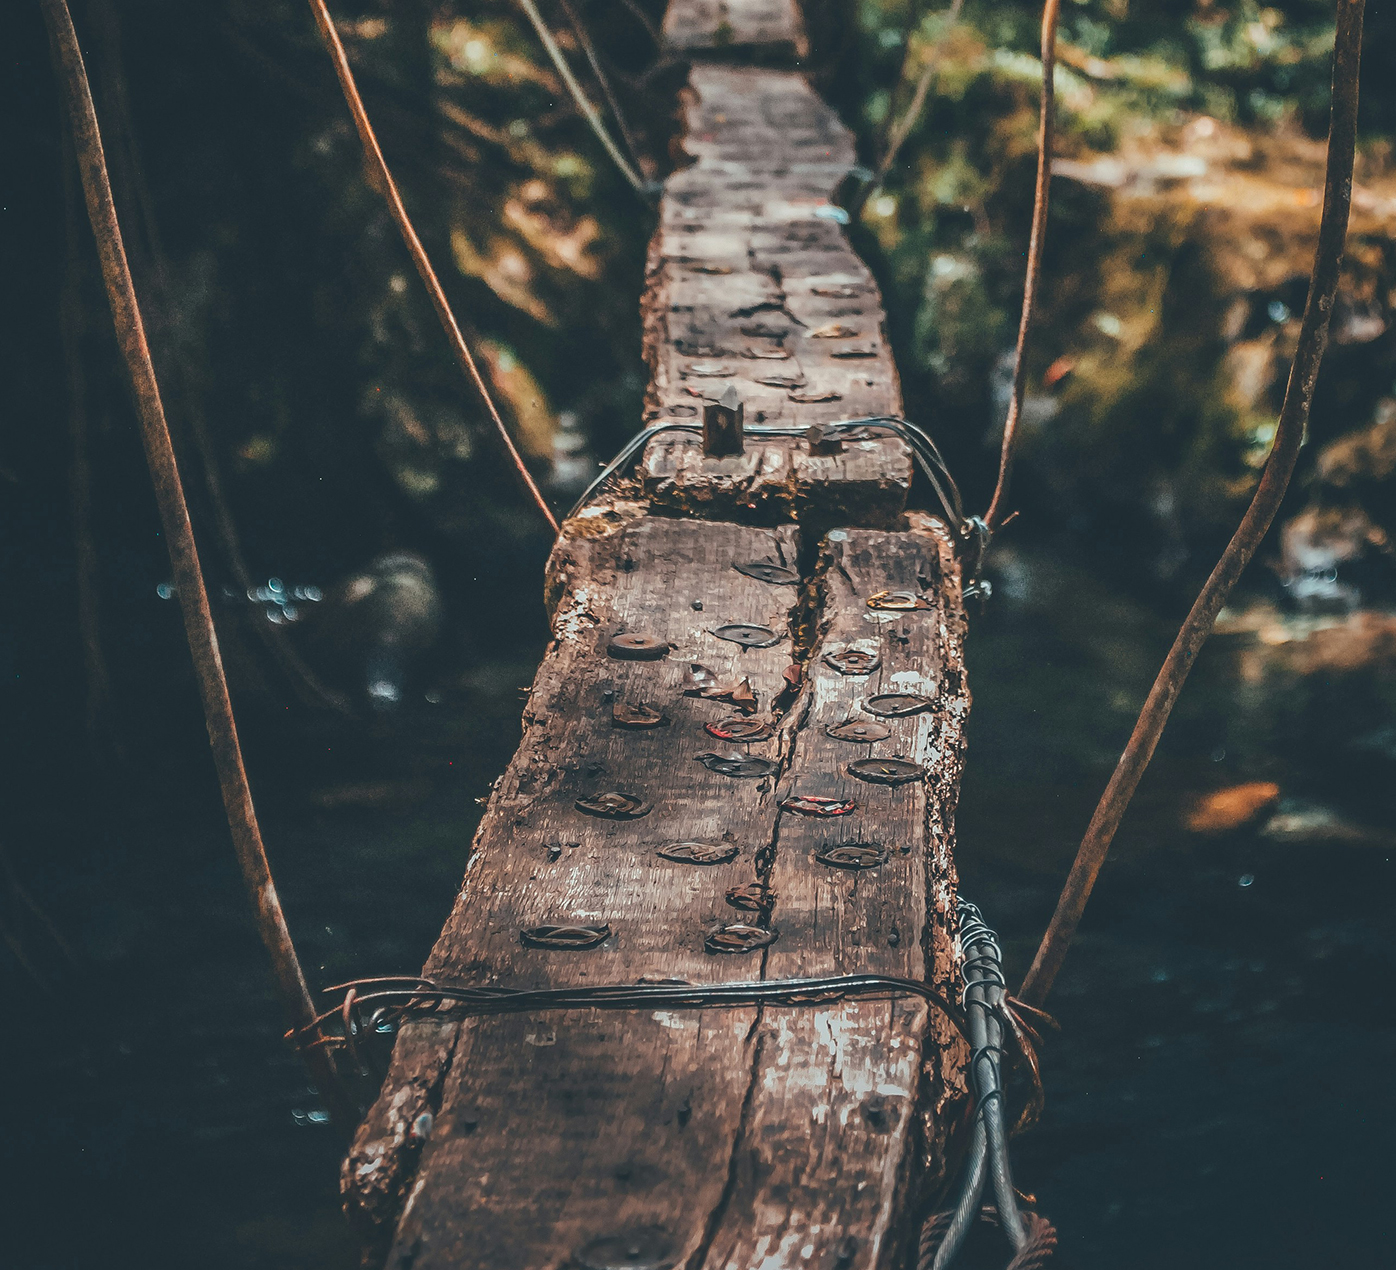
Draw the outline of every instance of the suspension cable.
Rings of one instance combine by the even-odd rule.
[[[1001,527],[1008,517],[1005,509],[1019,437],[1019,428],[1026,383],[1026,344],[1033,319],[1047,225],[1051,173],[1054,103],[1054,79],[1057,31],[1060,0],[1046,0],[1041,27],[1042,88],[1038,134],[1038,163],[1023,301],[1015,350],[1013,387],[1004,429],[997,482],[984,521],[990,534]]]
[[[460,329],[437,276],[409,217],[397,186],[389,169],[359,93],[347,55],[324,0],[309,0],[317,24],[334,66],[361,140],[366,157],[382,182],[392,216],[422,280],[426,286],[439,319],[451,343],[458,361],[476,388],[523,485],[556,535],[559,531],[558,522],[513,441]]]
[[[118,339],[130,380],[205,716],[208,734],[231,834],[260,935],[268,953],[282,1002],[295,1026],[306,1027],[316,1013],[284,915],[264,847],[249,786],[195,540],[113,198],[100,132],[82,54],[66,0],[41,0],[75,146],[83,189]],[[357,1117],[327,1055],[305,1055],[313,1080],[339,1123],[348,1129]]]
[[[633,164],[637,172],[641,166],[638,147],[610,82],[610,77],[606,74],[594,43],[580,14],[570,0],[558,0],[606,99]]]
[[[572,72],[533,0],[519,0],[520,4],[581,113],[602,145],[621,173],[643,199],[648,203],[650,199],[648,186],[622,154],[607,131],[597,111],[585,94]]]
[[[1050,991],[1077,928],[1105,856],[1191,668],[1232,589],[1270,527],[1288,487],[1305,436],[1318,371],[1326,346],[1350,211],[1355,149],[1364,0],[1338,0],[1325,185],[1318,241],[1301,328],[1272,447],[1255,494],[1236,531],[1193,604],[1153,684],[1128,741],[1089,824],[1047,930],[1018,995],[1029,1004],[1040,1007]]]

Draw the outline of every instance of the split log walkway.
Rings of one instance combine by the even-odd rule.
[[[748,438],[743,455],[708,459],[696,438],[670,435],[651,442],[635,482],[565,524],[547,571],[554,638],[531,690],[520,748],[491,796],[456,905],[424,973],[453,981],[531,988],[677,977],[695,982],[873,973],[953,981],[953,824],[967,710],[959,568],[944,524],[905,509],[912,471],[907,447],[891,438],[846,441],[841,454],[811,454],[804,440]],[[902,1264],[927,1192],[943,1181],[946,1128],[963,1110],[963,1045],[945,1020],[917,999],[792,1008],[552,1013],[404,1024],[384,1088],[357,1135],[343,1173],[346,1201],[375,1263],[405,1270],[685,1267],[689,1270],[870,1270]],[[854,159],[850,136],[797,72],[719,63],[726,54],[797,55],[805,43],[791,0],[673,0],[664,31],[695,59],[685,105],[690,165],[667,182],[644,301],[650,421],[697,419],[704,401],[735,385],[750,423],[810,424],[901,409],[877,291],[827,201]],[[693,662],[730,687],[748,680],[771,736],[738,746],[704,730],[736,712],[733,701],[690,694]],[[853,778],[849,762],[893,755],[926,765],[926,779],[889,787]],[[584,951],[531,947],[520,932],[546,925],[607,927],[605,942]],[[715,931],[765,923],[776,938],[746,953],[709,952]],[[697,756],[733,752],[770,761],[766,774],[741,779],[707,767]],[[863,706],[888,692],[931,697],[930,710],[879,720]],[[802,817],[781,805],[807,796],[856,800],[855,812],[836,818]],[[586,814],[606,794],[629,795],[650,810],[629,820]],[[622,632],[671,646],[654,660],[610,655]],[[778,639],[749,648],[712,633],[730,623],[767,627]],[[867,598],[887,589],[915,592],[924,608],[876,611]],[[826,657],[852,648],[878,660],[869,674],[844,674]],[[886,735],[872,743],[829,734],[851,717]],[[616,726],[643,705],[663,713],[658,727]],[[698,844],[714,863],[687,862],[674,844]],[[425,1110],[434,1116],[426,1141],[412,1127]],[[789,690],[791,665],[804,667],[799,692]]]

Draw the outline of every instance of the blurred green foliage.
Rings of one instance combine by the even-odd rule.
[[[1248,495],[1272,432],[1310,262],[1322,137],[1326,129],[1333,16],[1329,4],[1143,0],[1066,0],[1060,20],[1053,203],[1038,313],[1029,348],[1026,454],[1016,496],[1038,527],[1070,527],[1151,566],[1153,576],[1195,574]],[[865,161],[875,169],[927,73],[930,91],[885,179],[868,193],[857,234],[882,279],[909,408],[934,424],[968,487],[982,498],[1006,405],[1031,210],[1041,69],[1037,5],[968,2],[959,17],[904,0],[858,0],[847,48],[826,82],[859,134]],[[1374,318],[1360,332],[1370,355],[1361,367],[1331,356],[1324,375],[1351,379],[1319,397],[1313,429],[1322,437],[1365,422],[1392,384],[1390,226],[1356,217],[1355,255],[1373,246],[1370,286],[1345,278],[1350,301],[1361,291]],[[1380,183],[1390,175],[1385,131],[1392,91],[1369,56],[1362,180]],[[1340,419],[1328,407],[1335,392],[1344,404]],[[1369,48],[1386,26],[1369,26]]]

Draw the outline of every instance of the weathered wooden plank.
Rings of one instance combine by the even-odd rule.
[[[802,18],[795,0],[685,0],[668,6],[662,28],[665,44],[676,53],[698,54],[715,52],[755,59],[789,62],[805,57],[808,50]]]
[[[768,951],[763,974],[772,979],[874,972],[944,982],[949,975],[954,876],[950,848],[968,697],[963,674],[964,618],[951,542],[933,522],[916,534],[834,530],[823,545],[816,581],[824,599],[791,761],[779,794],[855,800],[855,812],[827,819],[781,812],[768,882],[779,938]],[[917,1098],[929,1107],[959,1093],[954,1064],[962,1055],[943,1020],[918,1002],[862,1002],[811,1011],[765,1009],[759,1030],[753,1100],[738,1149],[738,1182],[705,1264],[715,1267],[810,1264],[804,1250],[812,1246],[828,1263],[873,1267],[894,1264],[913,1226],[892,1223],[908,1211],[909,1188],[919,1181]],[[927,768],[929,779],[884,786],[851,776],[849,763],[894,757]],[[918,714],[882,719],[864,709],[869,699],[890,693],[924,695],[928,707]],[[903,612],[871,610],[867,598],[887,589],[906,590],[927,607]],[[863,744],[828,734],[849,721],[886,729],[886,738]],[[833,666],[850,649],[877,657],[868,674],[843,674]]]
[[[781,688],[790,657],[789,616],[797,590],[743,576],[732,565],[755,560],[795,561],[794,533],[641,517],[606,535],[562,542],[552,565],[560,592],[553,644],[529,696],[523,743],[490,802],[454,913],[428,963],[427,973],[482,983],[535,986],[676,976],[696,981],[758,976],[760,957],[713,957],[704,951],[704,938],[716,925],[741,916],[725,904],[726,891],[753,876],[755,854],[769,849],[775,818],[774,779],[735,779],[709,771],[695,756],[733,748],[705,734],[703,724],[734,713],[732,705],[683,695],[684,671],[696,660],[725,681],[749,679],[764,710]],[[704,1015],[582,1013],[501,1018],[462,1024],[452,1050],[439,1044],[434,1071],[418,1035],[403,1039],[379,1102],[358,1136],[346,1173],[350,1201],[369,1222],[399,1221],[392,1254],[425,1266],[549,1266],[563,1263],[581,1245],[612,1230],[658,1222],[686,1247],[696,1246],[717,1203],[750,1076],[753,1010]],[[520,932],[544,924],[609,925],[611,936],[590,952],[525,948]],[[603,820],[578,811],[577,800],[620,789],[654,806],[639,820]],[[655,850],[674,841],[729,842],[738,849],[731,862],[699,867],[662,859]],[[673,650],[660,660],[616,660],[606,649],[621,629],[670,642]],[[746,649],[710,633],[726,623],[755,623],[783,636],[774,647]],[[616,703],[657,705],[671,723],[651,729],[616,728],[611,717]],[[423,1108],[436,1113],[431,1138],[417,1154],[403,1126]],[[746,747],[752,755],[775,754],[774,739]]]
[[[744,403],[748,423],[804,428],[837,419],[901,413],[900,387],[883,331],[884,317],[874,280],[848,242],[829,197],[855,160],[852,137],[801,76],[792,73],[701,64],[692,69],[685,147],[697,162],[668,179],[650,254],[645,317],[645,352],[652,371],[646,414],[649,422],[696,420],[704,401],[733,386]],[[820,514],[824,522],[892,527],[905,505],[911,477],[911,457],[902,442],[887,438],[852,442],[838,455],[812,455],[804,441],[749,438],[745,455],[706,459],[696,439],[674,433],[651,442],[642,465],[645,491],[659,506],[769,521]]]
[[[568,523],[548,565],[555,638],[531,692],[521,747],[492,795],[456,906],[426,969],[441,978],[524,987],[678,977],[695,982],[881,971],[945,982],[952,973],[953,822],[966,708],[958,566],[945,528],[904,508],[912,471],[907,447],[890,438],[851,439],[838,453],[813,453],[805,440],[749,439],[744,455],[710,461],[689,438],[655,440],[639,466],[643,502],[612,502]],[[376,1258],[394,1266],[547,1269],[645,1263],[705,1270],[893,1267],[903,1250],[918,1189],[941,1178],[948,1104],[962,1098],[960,1042],[941,1016],[916,1002],[867,1002],[817,1009],[572,1012],[461,1022],[422,1020],[403,1027],[388,1077],[344,1167],[346,1201]],[[651,382],[646,418],[698,421],[703,400],[735,385],[750,423],[802,428],[836,419],[901,411],[875,284],[849,247],[828,197],[854,158],[849,134],[796,74],[696,64],[686,143],[697,162],[668,181],[643,306]],[[741,749],[776,765],[763,779],[734,779],[696,761],[696,755],[735,749],[703,731],[735,707],[684,694],[684,669],[695,659],[727,682],[748,675],[765,716],[794,656],[807,668],[803,690],[766,738]],[[781,0],[676,0],[665,23],[698,50],[732,48],[746,62],[793,43],[799,19]],[[861,746],[827,734],[876,690],[924,690],[930,709],[890,721],[886,740]],[[853,757],[899,753],[928,768],[925,779],[898,786],[867,784],[844,770]],[[607,938],[590,952],[531,948],[520,932],[545,923],[609,926]],[[714,956],[704,939],[733,919],[772,925],[777,939],[754,956]],[[804,570],[793,519],[811,542],[833,526],[802,586],[749,577],[732,566],[762,559]],[[862,805],[849,817],[808,820],[778,808],[790,794],[850,795]],[[633,794],[653,810],[631,821],[587,817],[576,803],[611,790]],[[829,865],[823,849],[857,839],[882,844],[887,857],[861,873]],[[706,867],[676,863],[655,852],[677,841],[731,844],[733,858]],[[608,641],[622,629],[670,644],[667,657],[636,661],[609,656]],[[881,665],[867,676],[840,675],[823,657],[851,644],[876,649]],[[746,651],[710,632],[732,621],[767,626],[782,638]],[[663,709],[668,725],[640,730],[613,727],[615,704]],[[911,591],[926,605],[897,613],[868,608],[868,597],[886,589]],[[732,901],[772,903],[768,916],[737,910]]]

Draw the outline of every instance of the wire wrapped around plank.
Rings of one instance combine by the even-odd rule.
[[[964,1038],[969,1038],[962,1012],[931,985],[919,980],[874,974],[801,979],[697,984],[682,982],[580,985],[560,988],[524,989],[443,983],[417,976],[390,976],[355,980],[325,989],[327,993],[344,991],[353,994],[353,1008],[372,1010],[372,1017],[402,1017],[415,1012],[446,1012],[456,1017],[485,1017],[553,1010],[592,1009],[700,1009],[763,1006],[819,1006],[850,999],[885,999],[908,996],[923,999],[941,1011]],[[340,1043],[338,1037],[321,1035],[323,1025],[344,1018],[342,1004],[321,1013],[311,1022],[286,1034],[298,1048]]]

